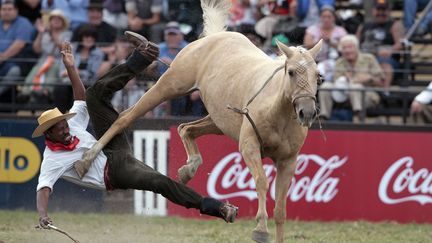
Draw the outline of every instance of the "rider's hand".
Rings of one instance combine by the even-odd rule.
[[[47,216],[43,216],[45,217],[40,217],[39,219],[39,223],[40,227],[41,227],[45,229],[49,228],[48,227],[48,224],[52,224],[52,220]]]
[[[74,67],[75,63],[74,57],[72,52],[72,48],[70,43],[65,41],[62,45],[61,52],[63,58],[63,62],[66,67]]]

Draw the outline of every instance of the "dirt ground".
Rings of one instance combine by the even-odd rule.
[[[169,217],[146,217],[127,214],[84,214],[54,213],[49,215],[53,220],[54,225],[66,231],[80,242],[104,243],[115,242],[143,242],[210,243],[234,243],[253,242],[250,238],[251,232],[255,226],[255,220],[239,220],[232,224],[227,224],[221,220],[210,220],[188,219]],[[287,221],[285,228],[285,242],[390,242],[432,242],[432,224],[399,224],[390,222],[384,223],[354,222],[332,223],[318,222]],[[27,242],[66,242],[73,242],[62,234],[52,230],[45,230],[35,229],[38,217],[36,212],[13,211],[0,211],[0,242],[4,243]],[[272,242],[274,242],[275,226],[273,220],[269,220],[269,226]]]

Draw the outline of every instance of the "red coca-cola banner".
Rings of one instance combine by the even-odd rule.
[[[324,131],[328,141],[324,141],[320,131],[310,131],[299,156],[295,175],[287,196],[287,217],[292,219],[311,220],[368,220],[372,221],[391,220],[402,222],[432,222],[432,133],[408,132],[346,131]],[[255,217],[258,202],[255,190],[255,185],[238,149],[237,143],[226,136],[207,135],[198,139],[198,145],[202,153],[203,163],[188,185],[202,194],[235,204],[240,208],[238,217]],[[187,157],[182,143],[175,128],[172,128],[169,150],[169,177],[177,178],[177,171],[185,162]],[[267,198],[267,208],[269,216],[273,215],[275,192],[275,168],[271,160],[264,159],[264,168],[270,183],[270,189]],[[199,213],[168,203],[168,214],[198,218]]]

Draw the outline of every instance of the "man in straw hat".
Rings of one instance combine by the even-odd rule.
[[[111,141],[92,163],[85,168],[77,167],[78,171],[74,170],[74,163],[82,158],[83,153],[92,147],[95,142],[100,138],[116,119],[119,115],[113,108],[110,101],[114,93],[124,87],[127,83],[156,59],[159,53],[158,47],[141,36],[132,32],[125,32],[126,36],[135,49],[125,63],[117,66],[105,75],[86,91],[75,67],[70,43],[64,43],[62,49],[63,61],[71,81],[74,94],[74,103],[69,113],[63,114],[56,108],[43,112],[38,119],[39,126],[33,132],[32,137],[45,136],[46,146],[43,157],[37,189],[37,209],[40,217],[39,222],[41,227],[45,227],[53,221],[47,215],[49,197],[53,190],[54,183],[61,177],[77,184],[93,188],[110,190],[119,189],[131,189],[146,190],[161,194],[172,202],[188,208],[199,209],[202,214],[223,218],[227,222],[233,222],[237,214],[237,208],[227,203],[223,203],[213,198],[203,197],[188,187],[174,181],[134,158],[129,145],[126,133],[119,134]],[[96,134],[96,138],[85,130],[90,119]]]

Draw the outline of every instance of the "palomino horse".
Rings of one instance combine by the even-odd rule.
[[[255,46],[242,34],[224,31],[231,0],[202,0],[201,4],[204,12],[204,37],[190,44],[179,53],[167,71],[149,91],[132,107],[121,114],[117,120],[92,149],[85,154],[83,160],[90,161],[117,134],[127,128],[130,124],[163,101],[187,94],[199,88],[204,104],[210,114],[203,119],[180,125],[178,129],[188,155],[187,163],[179,171],[180,180],[185,183],[192,178],[202,161],[195,139],[204,134],[225,134],[239,142],[239,148],[256,184],[259,206],[256,218],[258,223],[252,234],[253,241],[261,242],[269,242],[269,237],[267,225],[266,195],[270,186],[263,169],[262,157],[270,157],[274,162],[277,170],[276,187],[276,202],[274,212],[276,227],[276,242],[283,243],[283,226],[286,216],[286,196],[296,165],[296,157],[304,142],[308,130],[316,115],[316,99],[318,72],[314,59],[321,47],[321,41],[310,50],[299,47],[288,47],[279,43],[278,47],[285,57],[278,60],[273,60]],[[227,105],[238,108],[237,112],[227,109]]]

